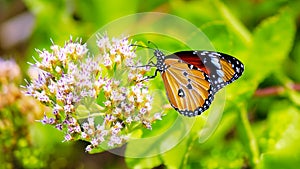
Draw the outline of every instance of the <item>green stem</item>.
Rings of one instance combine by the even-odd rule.
[[[246,109],[241,109],[240,116],[242,126],[245,133],[246,138],[246,142],[247,142],[249,147],[248,147],[250,155],[250,160],[252,168],[256,168],[255,167],[259,162],[259,150],[257,144],[256,139],[252,131],[249,120],[248,121],[247,113]]]
[[[231,27],[238,35],[238,37],[240,37],[244,43],[248,45],[251,41],[251,34],[245,26],[235,17],[227,7],[227,6],[220,1],[218,0],[214,0],[216,1],[213,1],[221,14],[221,15],[229,27]]]
[[[190,154],[189,152],[191,152],[194,144],[195,142],[199,137],[197,136],[191,136],[191,138],[189,138],[188,145],[187,149],[186,150],[185,157],[184,155],[183,161],[181,167],[181,168],[185,168],[187,166],[188,162],[188,158]]]

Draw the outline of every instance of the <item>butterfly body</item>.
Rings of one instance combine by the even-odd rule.
[[[231,83],[242,75],[244,68],[243,64],[237,59],[229,55],[217,52],[209,51],[182,51],[166,56],[159,50],[155,50],[154,53],[158,61],[154,65],[156,69],[155,75],[150,78],[152,78],[156,76],[159,71],[163,80],[169,101],[172,107],[181,114],[191,117],[194,116],[199,115],[209,108],[214,98],[214,94],[223,87]]]

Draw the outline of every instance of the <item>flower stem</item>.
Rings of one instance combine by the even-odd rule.
[[[240,117],[242,129],[245,135],[244,134],[245,141],[247,144],[250,156],[250,164],[252,167],[253,169],[259,162],[259,151],[255,136],[254,135],[251,128],[250,123],[247,116],[247,112],[246,109],[242,108],[240,112]]]
[[[191,136],[191,138],[189,138],[188,144],[185,155],[183,159],[182,166],[180,167],[185,168],[183,167],[188,165],[188,159],[191,151],[194,145],[194,144],[199,137],[197,136]]]

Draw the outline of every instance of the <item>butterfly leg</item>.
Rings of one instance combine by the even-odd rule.
[[[156,67],[156,65],[153,61],[149,61],[148,64],[141,66],[139,67],[145,67],[149,66],[150,67]]]
[[[156,67],[155,62],[154,64],[151,60],[149,63],[145,65],[135,66],[128,66],[131,67],[137,68],[146,67],[151,67],[149,68],[154,67]]]
[[[160,70],[156,69],[155,74],[151,76],[147,76],[143,79],[138,82],[140,82],[146,80],[155,78],[157,76],[157,72]]]

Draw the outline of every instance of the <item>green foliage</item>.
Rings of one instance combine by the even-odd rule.
[[[287,167],[292,169],[299,160],[296,156],[290,154],[288,148],[274,152],[274,147],[266,151],[261,150],[264,146],[268,147],[270,143],[262,145],[258,138],[265,138],[268,136],[260,136],[252,131],[252,126],[256,127],[261,122],[250,124],[246,113],[248,109],[247,102],[251,102],[252,95],[262,81],[271,74],[277,74],[277,78],[282,79],[282,63],[286,60],[288,55],[292,48],[296,29],[295,30],[294,16],[291,10],[286,8],[281,10],[275,15],[265,19],[259,23],[251,34],[238,19],[237,20],[226,6],[220,2],[216,1],[209,8],[215,7],[221,20],[217,21],[208,22],[201,27],[217,50],[232,53],[240,58],[245,64],[246,69],[245,73],[239,81],[227,87],[227,100],[228,104],[223,119],[226,123],[221,123],[215,135],[204,144],[197,143],[196,134],[192,132],[174,148],[167,152],[159,155],[157,158],[151,157],[155,162],[149,166],[149,159],[145,161],[136,159],[134,164],[130,159],[129,166],[133,167],[142,166],[152,167],[157,166],[158,159],[163,164],[169,168],[191,167],[216,168],[239,168],[249,166],[263,168],[270,168],[274,167],[283,168]],[[266,132],[278,131],[275,135],[281,139],[283,143],[288,142],[292,138],[285,138],[286,135],[274,128]],[[225,139],[230,132],[234,132],[233,137],[228,140]],[[272,124],[277,126],[285,122],[281,121],[272,122]],[[279,117],[285,119],[291,119],[294,117],[289,117]],[[259,129],[265,129],[261,124]],[[288,160],[279,160],[281,157]],[[198,3],[192,2],[193,6]],[[300,129],[297,125],[293,127]],[[204,2],[199,2],[199,6]],[[287,110],[281,105],[283,110]],[[285,85],[285,81],[281,82]],[[240,89],[236,90],[237,86]]]
[[[296,107],[291,106],[286,102],[282,102],[278,101],[276,105],[273,106],[269,113],[269,117],[266,123],[266,128],[263,133],[258,134],[259,138],[258,140],[261,146],[262,153],[261,158],[260,168],[295,168],[300,162],[300,157],[299,159],[300,152],[300,148],[299,144],[300,138],[299,128],[300,120],[299,111]],[[285,105],[285,107],[279,106],[280,105]]]
[[[34,55],[34,48],[48,48],[51,38],[57,43],[62,43],[71,36],[76,37],[83,37],[84,41],[100,28],[110,22],[120,17],[140,12],[157,11],[172,14],[185,19],[198,27],[208,38],[216,50],[233,55],[242,61],[245,65],[245,71],[242,77],[232,84],[226,87],[226,104],[222,118],[216,130],[207,141],[203,142],[199,133],[205,124],[203,118],[187,119],[178,115],[175,111],[171,110],[159,121],[153,125],[152,131],[140,130],[133,134],[139,139],[128,142],[125,152],[125,161],[128,168],[151,168],[159,166],[169,168],[257,168],[261,169],[298,168],[300,161],[300,113],[299,109],[300,101],[299,92],[294,90],[290,84],[299,82],[300,49],[299,28],[296,23],[299,16],[300,3],[296,1],[281,0],[269,1],[246,1],[214,0],[192,1],[176,0],[162,1],[100,1],[70,1],[58,0],[52,1],[24,0],[30,12],[34,14],[36,19],[35,28],[28,44],[27,53],[23,55],[30,61],[30,56]],[[52,135],[52,130],[39,133],[44,135],[40,137],[33,131],[34,137],[38,143],[37,147],[46,147],[45,152],[53,153],[58,152],[46,133]],[[273,96],[256,97],[255,92],[262,87],[281,86],[284,91]],[[23,159],[24,166],[36,167],[45,166],[36,158],[41,152],[32,152],[33,155]],[[171,44],[164,40],[155,39],[154,43],[163,49],[180,50],[185,47]],[[165,93],[161,80],[154,79],[152,88],[157,88],[161,93]],[[15,153],[20,158],[30,152],[25,149]],[[26,142],[20,140],[17,146],[26,147]],[[41,130],[43,126],[34,126],[31,130]],[[147,142],[146,138],[152,138],[151,142]],[[10,144],[9,139],[2,144]],[[173,145],[177,140],[179,144]]]

